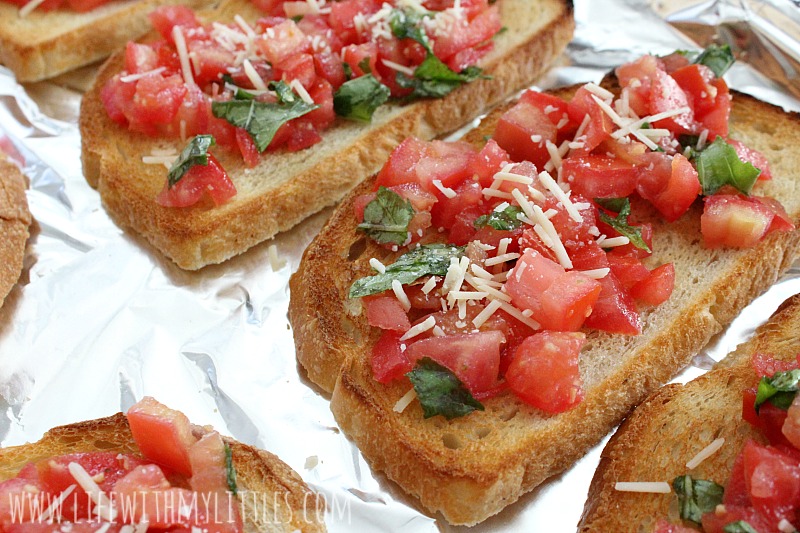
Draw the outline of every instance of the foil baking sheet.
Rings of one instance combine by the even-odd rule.
[[[35,219],[22,277],[0,310],[0,442],[4,447],[36,440],[50,427],[122,412],[146,394],[186,413],[194,423],[212,424],[223,433],[277,454],[327,500],[326,523],[330,531],[454,531],[459,529],[421,511],[417,503],[379,473],[373,472],[357,450],[338,429],[326,397],[299,373],[287,313],[290,275],[298,266],[303,249],[318,232],[331,210],[317,214],[292,230],[225,263],[194,272],[181,271],[134,234],[120,230],[106,215],[97,193],[82,178],[77,120],[81,92],[68,87],[80,87],[92,70],[52,82],[19,86],[8,71],[0,67],[0,126],[25,158],[25,171],[30,179],[29,204]],[[600,79],[609,68],[645,53],[662,53],[696,47],[687,34],[703,44],[713,39],[732,42],[753,64],[738,63],[727,76],[730,85],[791,110],[798,110],[798,8],[796,2],[660,2],[640,0],[576,0],[574,9],[579,27],[561,65],[547,73],[537,85],[547,87]],[[478,527],[474,531],[574,531],[601,449],[599,445],[569,471],[551,480]],[[773,288],[757,300],[676,379],[685,381],[699,374],[749,336],[787,297],[800,292],[800,266],[796,265]],[[270,252],[271,245],[277,247],[277,262]]]

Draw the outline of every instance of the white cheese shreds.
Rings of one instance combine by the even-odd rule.
[[[377,272],[381,274],[385,274],[386,268],[378,259],[373,257],[369,261],[370,266]]]
[[[466,323],[462,321],[466,318],[466,314],[467,300],[454,300],[457,302],[458,312],[458,316],[460,320],[456,322],[456,326],[462,329],[466,327]]]
[[[581,271],[580,272],[588,277],[595,279],[601,279],[607,276],[611,269],[606,267],[605,268],[601,268],[589,270]]]
[[[473,320],[473,325],[477,328],[479,328],[501,307],[503,302],[499,300],[491,300],[487,305]]]
[[[414,77],[414,69],[394,62],[386,59],[382,59],[382,63],[389,68],[398,72],[405,74],[410,77]]]
[[[482,192],[485,197],[493,197],[500,198],[506,200],[513,200],[513,196],[509,193],[488,188],[484,188]]]
[[[244,59],[243,64],[242,62],[244,72],[247,77],[253,85],[257,90],[266,91],[268,90],[268,88],[253,66],[249,59]]]
[[[487,297],[494,300],[499,300],[505,302],[511,302],[511,297],[506,293],[502,292],[496,288],[492,287],[487,284],[482,283],[480,280],[476,280],[476,284],[475,288],[480,291],[487,293]]]
[[[18,13],[20,18],[24,18],[34,10],[42,4],[43,4],[45,0],[32,0],[19,9]]]
[[[257,36],[255,30],[246,22],[242,16],[238,14],[234,16],[234,20],[236,23],[248,37],[253,38]]]
[[[465,256],[459,260],[455,258],[451,258],[451,263],[449,267],[442,286],[442,294],[447,295],[451,305],[454,300],[451,300],[449,294],[452,291],[458,291],[463,283],[469,264],[469,258]]]
[[[615,490],[625,492],[656,493],[660,493],[667,494],[671,492],[671,488],[668,482],[617,482],[615,485]]]
[[[403,289],[402,284],[397,280],[393,280],[391,285],[394,293],[403,308],[407,312],[411,309],[411,305],[410,301],[408,297],[405,293]]]
[[[143,156],[141,161],[145,164],[158,164],[163,165],[169,170],[174,162],[177,158],[177,155],[165,156]]]
[[[693,469],[700,465],[705,460],[715,453],[724,445],[725,439],[723,438],[718,438],[712,442],[702,450],[694,457],[685,464],[688,469]]]
[[[59,496],[53,500],[51,504],[44,510],[40,516],[40,520],[45,521],[49,520],[53,515],[54,511],[59,510],[61,506],[68,496],[77,488],[77,484],[71,484],[59,494]]]
[[[180,26],[174,26],[172,30],[172,36],[179,56],[184,83],[191,86],[195,84],[188,53],[186,42]]]
[[[628,130],[626,134],[632,134],[652,150],[656,150],[658,148],[656,144],[647,137],[641,133],[641,130],[637,128],[630,128],[630,120],[621,117],[605,102],[593,95],[592,97],[598,105],[612,120],[619,128]],[[624,136],[617,137],[613,136],[623,130],[619,130],[611,135],[615,138],[621,139]]]
[[[537,223],[533,230],[545,241],[545,245],[553,250],[560,264],[566,269],[572,269],[573,265],[559,236],[553,224],[544,214],[538,205],[534,205],[534,219]],[[544,234],[550,242],[548,243],[543,236]]]
[[[121,76],[119,79],[121,82],[126,83],[133,82],[148,76],[160,74],[162,72],[166,70],[166,67],[162,66],[151,70],[139,73],[131,74],[125,76]]]
[[[405,341],[433,328],[436,324],[435,318],[433,316],[429,316],[426,320],[413,326],[400,337],[400,341]]]
[[[414,388],[411,388],[406,394],[397,401],[392,410],[397,413],[402,413],[408,406],[416,397],[416,393]]]
[[[583,223],[583,217],[568,196],[548,172],[541,172],[538,176],[539,182],[548,189],[565,208],[570,218],[579,223]]]
[[[479,278],[482,278],[488,280],[492,280],[492,274],[487,271],[480,266],[473,263],[470,268],[473,274]]]
[[[515,307],[508,303],[502,301],[501,308],[506,312],[524,324],[529,326],[532,330],[537,330],[541,327],[539,323],[532,319],[522,314],[522,312]]]
[[[315,103],[305,88],[298,80],[294,79],[288,84],[298,95],[305,103],[313,105]]]
[[[432,180],[432,184],[441,192],[448,198],[451,199],[455,197],[456,193],[452,188],[446,187],[442,184],[441,180]]]
[[[438,337],[442,337],[446,335],[442,328],[437,325],[432,330],[432,332],[433,336]]]
[[[603,239],[601,242],[598,238],[598,244],[603,248],[610,248],[627,245],[631,242],[628,237],[622,236],[616,237]]]
[[[701,150],[704,148],[707,141],[709,132],[708,129],[703,129],[698,138],[697,144],[696,146],[697,150]]]
[[[784,518],[778,523],[778,529],[784,533],[795,533],[797,530],[789,521]]]
[[[112,522],[116,516],[116,512],[111,501],[83,467],[79,464],[75,462],[68,463],[68,470],[79,486],[81,486],[90,498],[97,506],[94,511],[99,517]]]
[[[497,182],[497,186],[492,188],[498,188],[503,181],[507,181],[517,183],[521,183],[527,185],[533,184],[533,179],[527,176],[522,175],[514,173],[507,171],[502,170],[497,172],[493,177],[495,181],[492,185],[494,186]]]
[[[584,86],[589,92],[595,95],[604,100],[609,100],[613,99],[614,95],[613,93],[601,87],[594,83],[590,82]]]
[[[431,276],[421,288],[422,292],[427,295],[433,290],[438,282],[439,278],[436,276]]]
[[[520,257],[520,253],[506,253],[495,257],[486,259],[483,263],[487,266],[491,266],[496,265],[517,259]]]
[[[450,294],[454,299],[459,300],[481,300],[489,295],[484,291],[451,291]]]

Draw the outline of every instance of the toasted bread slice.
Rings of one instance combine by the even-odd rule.
[[[408,384],[381,385],[372,378],[370,353],[381,332],[369,326],[360,300],[346,298],[352,281],[370,274],[369,258],[375,257],[385,264],[393,263],[393,255],[358,234],[352,204],[357,195],[371,190],[369,181],[344,200],[323,230],[306,251],[299,269],[291,281],[290,317],[294,330],[298,358],[312,381],[333,394],[331,406],[339,424],[376,470],[381,470],[433,512],[441,511],[449,522],[472,525],[496,513],[551,476],[567,468],[620,422],[630,409],[676,373],[753,298],[769,287],[800,253],[800,231],[771,236],[751,250],[704,250],[699,221],[702,206],[696,205],[676,223],[667,224],[653,212],[641,220],[654,224],[653,266],[673,261],[676,273],[675,290],[667,303],[642,311],[643,331],[638,337],[590,332],[579,361],[586,397],[575,409],[558,415],[546,415],[508,394],[486,401],[485,411],[449,421],[437,416],[426,420],[417,401],[399,415],[392,408],[408,390]],[[800,176],[795,159],[782,141],[800,125],[800,117],[736,92],[731,115],[731,136],[764,153],[771,162],[775,180],[758,185],[759,192],[779,199],[796,222],[800,216]],[[478,145],[492,132],[502,110],[491,113],[466,139]],[[645,213],[646,206],[635,206],[634,212]]]
[[[23,17],[18,6],[0,1],[0,63],[12,70],[19,82],[32,82],[46,79],[105,58],[123,47],[127,41],[140,37],[152,29],[146,15],[160,5],[184,4],[196,8],[210,7],[214,0],[116,0],[84,13],[77,12],[67,8],[50,11],[35,10]]]
[[[324,519],[324,501],[310,490],[294,471],[273,454],[224,437],[225,442],[231,447],[233,463],[237,474],[237,483],[243,503],[242,514],[246,532],[325,532]],[[56,456],[81,452],[113,452],[137,454],[138,449],[132,437],[125,414],[119,413],[109,417],[52,428],[36,443],[0,449],[0,481],[12,478],[28,463]],[[258,496],[254,498],[248,498],[248,494]]]
[[[17,166],[0,153],[0,307],[11,289],[20,277],[26,244],[29,234],[29,229],[32,219],[29,211],[25,194],[26,180]]]
[[[494,50],[480,64],[492,79],[482,79],[465,85],[444,98],[421,101],[410,105],[388,104],[377,111],[370,125],[339,120],[323,134],[322,142],[301,152],[278,152],[264,155],[257,168],[247,169],[238,154],[224,154],[219,158],[231,177],[238,192],[230,202],[218,207],[164,208],[153,201],[167,179],[164,166],[142,164],[142,156],[150,155],[154,148],[181,148],[180,140],[156,139],[128,131],[109,120],[99,96],[104,83],[123,68],[123,56],[115,55],[103,67],[93,88],[84,97],[81,108],[82,158],[85,177],[100,193],[104,206],[117,224],[137,231],[182,268],[192,270],[230,258],[292,226],[313,213],[340,200],[345,193],[378,169],[395,146],[409,134],[428,139],[455,129],[512,93],[528,84],[552,62],[571,38],[574,25],[570,0],[500,0],[502,23],[507,30],[496,37]],[[230,22],[237,13],[249,21],[258,16],[249,0],[231,0],[204,18]]]
[[[724,360],[730,367],[719,367],[685,385],[671,384],[654,393],[626,419],[603,450],[601,460],[592,482],[578,531],[624,531],[651,532],[659,519],[681,524],[674,493],[656,494],[621,492],[614,490],[617,481],[671,481],[677,476],[689,473],[696,478],[712,480],[724,486],[730,477],[733,463],[748,438],[765,443],[765,438],[742,419],[742,391],[757,382],[756,374],[749,364],[750,356],[757,352],[770,354],[782,360],[793,360],[798,351],[797,340],[800,336],[800,297],[794,297],[760,329],[755,337],[732,353],[733,361]],[[725,439],[723,447],[690,472],[685,464],[711,442],[720,437]]]

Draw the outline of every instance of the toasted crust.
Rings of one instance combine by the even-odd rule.
[[[244,507],[243,515],[246,532],[282,531],[289,532],[300,530],[305,533],[326,531],[323,520],[324,505],[319,497],[309,489],[298,475],[275,455],[238,442],[228,438],[223,439],[231,447],[233,461],[237,475],[237,484]],[[137,454],[138,449],[132,437],[126,418],[121,412],[109,417],[52,428],[36,443],[0,449],[0,481],[12,478],[28,463],[60,455],[82,452],[113,452]]]
[[[800,233],[773,235],[751,250],[704,250],[698,224],[702,206],[696,205],[681,220],[667,225],[652,211],[642,221],[653,223],[655,239],[651,266],[674,261],[677,281],[671,299],[657,308],[642,310],[644,332],[636,338],[591,331],[579,362],[587,398],[573,410],[557,415],[547,415],[506,394],[485,402],[486,410],[447,422],[440,417],[424,420],[417,401],[399,415],[392,410],[409,385],[380,385],[371,376],[369,354],[380,333],[368,325],[359,300],[347,300],[347,291],[355,279],[372,273],[367,260],[374,256],[386,264],[393,262],[392,254],[359,236],[351,204],[357,194],[371,188],[367,182],[345,199],[310,247],[291,283],[290,319],[293,325],[298,357],[310,379],[333,394],[331,406],[338,423],[376,469],[382,470],[431,511],[441,511],[452,524],[474,524],[496,513],[548,478],[570,466],[623,419],[629,410],[678,371],[753,298],[769,287],[800,253]],[[778,197],[796,222],[800,214],[800,173],[788,151],[773,139],[783,139],[800,125],[800,117],[737,92],[731,116],[732,136],[763,152],[770,160],[776,180],[760,184],[757,193]],[[493,112],[467,139],[477,144],[492,131],[501,111]],[[645,206],[636,205],[633,212],[644,213]]]
[[[265,156],[255,169],[246,169],[239,155],[223,154],[221,160],[237,188],[237,195],[226,204],[216,207],[205,205],[179,209],[159,207],[153,200],[165,183],[166,172],[162,165],[144,165],[140,159],[156,148],[181,148],[179,141],[152,138],[127,131],[108,118],[99,97],[103,83],[123,68],[122,55],[113,56],[103,67],[94,86],[83,99],[80,120],[84,174],[90,184],[99,190],[104,206],[118,224],[138,232],[182,268],[193,270],[209,264],[221,262],[295,225],[308,216],[338,201],[359,182],[376,171],[398,143],[410,135],[428,139],[457,128],[487,108],[529,83],[552,62],[570,39],[574,26],[571,1],[565,0],[501,0],[503,24],[510,29],[496,38],[495,50],[482,62],[492,80],[478,80],[459,89],[442,99],[424,101],[405,106],[387,104],[377,112],[369,126],[340,119],[324,133],[322,142],[309,149],[293,153],[277,152]],[[249,19],[257,16],[247,0],[232,0],[205,17],[226,21],[238,12]]]
[[[784,360],[794,359],[800,334],[800,298],[794,297],[787,306],[775,314],[758,332],[755,338],[736,350],[725,363],[732,366],[717,368],[685,385],[668,385],[651,396],[626,419],[603,450],[601,461],[594,476],[578,531],[633,531],[645,533],[652,531],[659,519],[681,524],[674,494],[638,494],[615,491],[614,486],[617,481],[671,481],[677,476],[687,473],[686,462],[715,439],[722,437],[726,441],[719,451],[689,472],[694,478],[707,479],[725,485],[729,479],[734,461],[748,438],[764,442],[764,438],[741,418],[742,390],[753,386],[757,378],[749,363],[750,356],[755,352],[767,353]]]
[[[12,70],[19,82],[31,82],[50,78],[67,71],[104,59],[114,52],[124,47],[127,41],[140,37],[152,29],[146,15],[158,6],[184,4],[194,8],[210,7],[214,0],[116,0],[85,13],[79,13],[66,8],[48,12],[35,10],[25,17],[19,17],[19,6],[0,1],[0,62]]]
[[[29,236],[29,228],[32,218],[28,208],[25,192],[27,186],[26,181],[19,168],[0,153],[0,307],[11,289],[19,278],[22,268],[26,242]]]

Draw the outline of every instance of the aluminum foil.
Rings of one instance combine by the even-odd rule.
[[[108,219],[97,194],[82,178],[77,122],[80,93],[92,69],[52,82],[21,86],[0,66],[0,125],[26,159],[25,170],[30,179],[29,204],[36,220],[27,251],[23,276],[0,310],[0,442],[4,447],[36,440],[50,427],[122,412],[146,394],[186,413],[195,423],[210,424],[236,439],[275,452],[329,502],[325,521],[330,531],[434,531],[459,530],[421,511],[418,504],[380,474],[372,471],[357,450],[338,429],[325,397],[299,374],[287,314],[289,298],[288,279],[299,263],[302,252],[331,212],[322,212],[293,229],[224,264],[191,273],[179,270],[135,234],[123,232]],[[800,10],[793,1],[661,2],[638,0],[575,0],[578,29],[563,64],[543,77],[537,85],[546,87],[599,79],[607,69],[645,53],[664,53],[696,46],[681,30],[705,44],[712,39],[731,42],[761,71],[741,62],[727,75],[730,85],[792,110],[800,110],[798,73]],[[600,453],[599,445],[575,466],[479,526],[475,531],[574,531]],[[800,267],[796,266],[781,281],[749,307],[678,379],[684,381],[698,375],[747,337],[786,298],[800,291]],[[276,246],[279,261],[270,261],[270,248]]]

